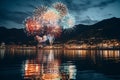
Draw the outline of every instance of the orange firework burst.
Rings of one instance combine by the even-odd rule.
[[[35,32],[36,34],[41,30],[41,26],[35,19],[31,18],[28,18],[25,23],[26,26],[26,30],[28,34],[32,34],[32,36]]]
[[[48,27],[47,29],[47,33],[55,36],[55,37],[59,37],[61,35],[62,29],[57,25],[53,27]]]
[[[55,23],[60,19],[60,15],[59,14],[56,10],[52,9],[49,9],[47,12],[42,15],[43,20],[47,21],[51,23]]]

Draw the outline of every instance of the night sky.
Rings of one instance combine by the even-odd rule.
[[[67,5],[68,8],[70,13],[74,16],[75,16],[76,22],[76,24],[83,24],[90,25],[100,21],[104,19],[111,18],[111,17],[115,17],[120,18],[120,0],[0,0],[0,26],[3,26],[9,28],[22,28],[24,27],[23,22],[26,17],[27,19],[27,17],[32,15],[34,9],[39,6],[42,5],[50,6],[55,2],[61,2]]]

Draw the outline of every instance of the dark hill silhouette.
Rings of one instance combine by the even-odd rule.
[[[84,40],[93,38],[98,39],[116,39],[120,40],[120,18],[118,18],[112,17],[114,18],[106,19],[97,23],[93,25],[83,25],[81,24],[77,25],[72,29],[63,30],[63,31],[60,37],[55,40],[62,42],[66,42],[70,40]],[[18,29],[12,28],[14,29],[8,29],[3,26],[1,26],[0,29],[0,42],[3,42],[8,43],[12,42],[19,43],[17,42],[23,43],[27,43],[25,44],[32,42],[34,42],[34,37],[28,37],[24,31],[23,29]]]
[[[84,40],[92,38],[97,38],[98,40],[98,38],[102,39],[100,38],[105,39],[116,39],[120,40],[120,18],[118,18],[112,17],[114,18],[106,19],[97,23],[93,25],[83,25],[79,24],[81,25],[76,25],[76,26],[72,32],[70,33],[65,33],[68,31],[66,30],[62,33],[61,40],[63,40],[63,43],[65,40],[65,42],[72,39],[77,40]]]
[[[0,42],[4,42],[8,44],[14,44],[12,43],[19,44],[26,44],[24,43],[28,44],[29,42],[34,40],[33,37],[28,37],[24,31],[23,29],[15,29],[17,28],[8,29],[2,26],[0,28]]]

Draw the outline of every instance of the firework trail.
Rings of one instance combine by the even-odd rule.
[[[62,29],[66,29],[71,28],[74,26],[75,22],[75,18],[71,15],[68,13],[68,9],[66,5],[60,2],[55,2],[57,3],[52,4],[52,6],[48,8],[48,7],[43,5],[35,9],[33,13],[33,16],[26,19],[25,20],[24,22],[25,26],[25,30],[29,37],[30,36],[36,36],[36,40],[37,39],[39,43],[44,42],[48,39],[51,45],[52,45],[52,44],[54,40],[54,38],[59,37],[61,35]]]

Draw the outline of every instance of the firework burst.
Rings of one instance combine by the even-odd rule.
[[[56,2],[58,3],[53,4],[53,6],[59,13],[60,11],[60,14],[62,17],[66,15],[68,11],[67,6],[60,2]]]
[[[60,23],[59,21],[60,25],[64,28],[62,29],[66,29],[74,27],[75,23],[75,18],[71,15],[69,14],[67,15],[61,19]]]
[[[39,34],[39,33],[42,28],[42,26],[38,23],[40,22],[38,22],[33,18],[30,17],[25,20],[25,24],[26,28],[25,29],[28,35],[34,35]]]
[[[42,15],[42,19],[50,23],[51,24],[57,23],[57,22],[60,18],[60,16],[58,12],[54,9],[49,9],[47,12]]]
[[[34,16],[39,17],[47,11],[48,7],[47,6],[43,6],[43,5],[39,7],[34,10]]]
[[[47,34],[50,34],[56,36],[54,37],[59,37],[62,31],[61,27],[60,27],[57,25],[53,27],[48,27],[47,30]]]
[[[68,13],[68,10],[66,5],[62,3],[58,2],[57,2],[53,4],[52,7],[41,6],[36,9],[35,8],[34,15],[31,17],[26,19],[24,23],[25,23],[25,29],[26,33],[30,36],[42,36],[38,38],[41,38],[37,40],[39,41],[37,42],[45,41],[47,40],[42,40],[41,37],[42,39],[44,35],[48,36],[51,43],[51,40],[54,40],[54,38],[59,37],[61,35],[62,29],[66,29],[71,28],[74,26],[75,22],[75,20],[73,16]]]

